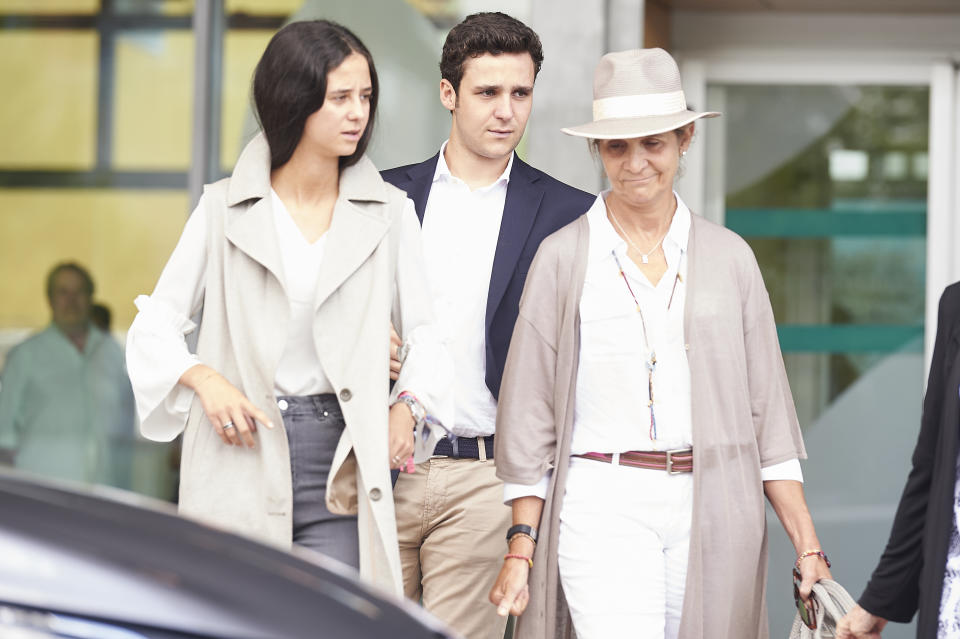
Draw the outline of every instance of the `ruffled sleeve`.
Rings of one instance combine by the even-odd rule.
[[[207,254],[206,238],[208,222],[204,196],[187,222],[177,245],[164,269],[152,294],[138,296],[134,302],[139,311],[127,335],[126,354],[127,367],[135,397],[141,432],[146,438],[159,441],[170,441],[185,428],[194,392],[178,383],[184,372],[201,361],[189,350],[185,336],[197,328],[190,318],[201,309],[204,294]]]

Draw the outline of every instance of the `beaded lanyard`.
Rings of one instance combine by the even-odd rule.
[[[650,355],[645,363],[648,373],[648,405],[650,416],[649,439],[656,442],[657,436],[656,421],[654,407],[653,376],[657,363],[655,351],[650,345],[647,334],[644,316],[640,305],[634,293],[619,259],[614,249],[610,251],[616,263],[622,278],[634,302],[641,321],[642,331],[645,349],[649,350]],[[678,262],[676,275],[672,287],[667,307],[667,312],[671,308],[677,284],[682,279],[680,275],[680,263]],[[679,259],[683,259],[683,251]]]

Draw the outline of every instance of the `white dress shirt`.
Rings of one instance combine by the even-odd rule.
[[[620,237],[607,216],[604,191],[587,213],[590,231],[586,273],[580,305],[580,351],[571,454],[683,449],[693,447],[690,372],[684,338],[684,311],[686,292],[686,254],[692,213],[676,193],[677,208],[662,245],[668,269],[654,286],[627,255],[627,243]],[[803,481],[798,459],[794,459],[762,469],[762,480],[787,479]],[[546,496],[549,472],[536,486],[505,484],[505,502],[524,495]],[[651,430],[647,363],[652,348],[657,357],[653,378],[653,411],[656,423],[655,438]],[[625,282],[617,262],[623,267],[630,289]],[[630,288],[643,314],[638,313]]]
[[[494,434],[497,404],[485,381],[486,365],[485,316],[490,280],[513,158],[512,153],[504,172],[490,185],[472,190],[464,181],[452,175],[444,159],[446,141],[441,149],[423,219],[422,239],[430,289],[436,297],[435,307],[438,324],[453,357],[456,374],[454,385],[455,419],[449,430],[467,438]]]
[[[176,432],[185,426],[195,392],[177,383],[184,372],[201,361],[189,350],[184,336],[197,328],[189,318],[199,311],[202,304],[206,277],[208,213],[204,194],[186,224],[180,239],[150,296],[137,296],[135,303],[139,311],[128,333],[126,356],[140,421],[152,432]],[[326,236],[311,244],[303,236],[277,195],[271,190],[271,205],[282,262],[282,284],[288,298],[291,313],[284,350],[274,380],[274,395],[304,395],[334,392],[317,356],[313,335],[313,308]],[[436,366],[436,359],[429,356],[437,339],[433,325],[419,333],[415,330],[408,338],[412,349],[424,350],[424,357],[408,356],[394,392],[434,387],[431,381],[440,375],[449,375],[449,369]],[[453,412],[449,402],[427,408],[448,420]],[[405,218],[414,218],[412,201],[407,199]]]

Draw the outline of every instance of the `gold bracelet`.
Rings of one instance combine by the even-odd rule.
[[[195,393],[198,392],[202,385],[218,374],[215,370],[211,372],[196,384],[193,386],[193,390]]]
[[[504,560],[511,559],[517,559],[525,561],[528,565],[529,569],[533,569],[533,558],[523,555],[510,553],[504,556]]]
[[[798,569],[802,560],[810,556],[818,556],[824,560],[828,568],[831,568],[831,563],[824,552],[820,548],[803,551],[798,557],[795,563],[795,568]]]
[[[508,547],[516,537],[524,537],[528,539],[536,546],[536,540],[530,535],[526,533],[520,532],[516,532],[508,541]]]

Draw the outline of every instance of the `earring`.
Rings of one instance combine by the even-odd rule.
[[[680,154],[682,158],[683,157],[687,154],[687,152],[686,150],[682,150]]]

